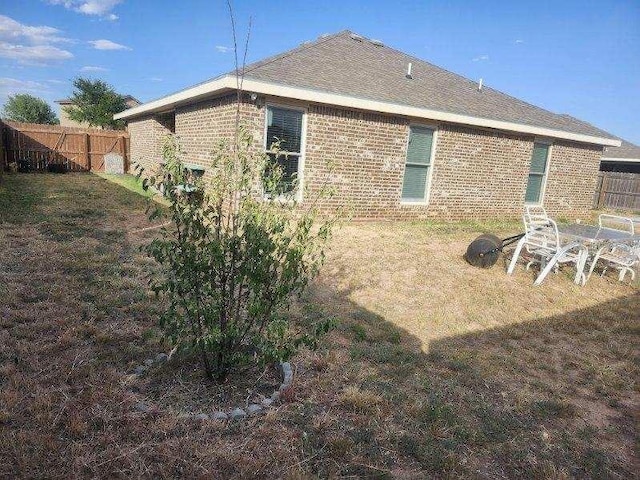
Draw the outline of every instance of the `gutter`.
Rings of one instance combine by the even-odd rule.
[[[628,163],[640,163],[640,158],[617,158],[607,157],[603,157],[602,156],[601,161],[607,162]]]

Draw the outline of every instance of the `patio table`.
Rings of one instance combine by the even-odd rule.
[[[561,237],[567,241],[579,242],[584,246],[587,252],[582,261],[577,267],[583,273],[588,260],[589,256],[593,255],[594,251],[602,247],[603,244],[615,242],[618,243],[629,243],[640,242],[640,232],[636,231],[635,235],[631,235],[631,233],[619,230],[585,224],[579,224],[576,223],[558,226],[558,230]],[[638,222],[640,222],[640,218],[637,218]],[[582,277],[585,278],[584,283],[586,283],[586,277]],[[636,218],[631,219],[635,222]]]
[[[628,232],[614,229],[601,227],[585,224],[570,224],[566,225],[558,225],[559,234],[564,238],[583,242],[586,244],[591,245],[598,243],[614,241],[629,241],[640,240],[640,234],[632,235]]]

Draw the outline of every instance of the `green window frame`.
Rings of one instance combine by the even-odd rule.
[[[410,129],[401,198],[403,202],[408,202],[425,203],[427,198],[427,192],[432,161],[432,153],[435,130],[431,128],[419,126],[411,126]]]
[[[525,203],[530,204],[538,204],[542,202],[542,197],[548,168],[548,164],[550,145],[543,143],[534,143],[530,169],[525,194]]]

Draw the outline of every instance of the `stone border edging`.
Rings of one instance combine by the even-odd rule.
[[[233,408],[228,413],[220,410],[215,412],[210,415],[206,413],[180,413],[177,418],[192,418],[200,421],[211,420],[240,420],[250,416],[254,416],[272,407],[280,399],[282,392],[290,388],[293,381],[293,371],[290,362],[279,362],[278,369],[282,378],[282,382],[277,390],[274,390],[269,398],[265,398],[259,403],[256,402],[249,404],[246,410],[240,407]],[[144,365],[139,365],[133,369],[133,373],[138,379],[152,366],[167,362],[170,357],[164,353],[158,353],[154,359],[149,359],[145,360]],[[142,402],[138,402],[134,405],[134,409],[143,413],[148,413],[154,410],[146,403]]]

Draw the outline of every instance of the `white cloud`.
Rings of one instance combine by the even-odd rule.
[[[12,44],[7,42],[0,42],[0,57],[12,59],[24,64],[30,64],[43,66],[53,62],[66,60],[73,58],[73,54],[70,52],[51,45],[33,45],[29,46],[16,44]]]
[[[48,0],[48,3],[54,5],[61,5],[68,9],[84,14],[105,17],[110,20],[115,20],[119,17],[110,11],[124,0]]]
[[[132,50],[131,48],[121,44],[116,43],[112,41],[104,39],[98,39],[100,40],[88,41],[95,49],[100,50]]]
[[[65,60],[73,58],[73,53],[53,45],[57,43],[71,43],[71,40],[62,36],[63,32],[53,27],[47,26],[32,26],[23,24],[7,16],[0,15],[0,57],[8,58],[23,64],[45,65],[52,62]]]
[[[221,46],[215,46],[215,48],[218,52],[222,53],[226,53],[232,50],[231,47]]]
[[[476,62],[481,61],[485,61],[489,60],[489,55],[484,54],[473,58],[472,61]]]
[[[23,24],[7,16],[0,15],[0,39],[12,42],[23,42],[33,44],[45,44],[52,43],[71,42],[71,40],[62,36],[62,32],[58,29],[48,26],[31,26]]]
[[[113,21],[118,20],[119,16],[115,14],[111,13],[106,17],[108,20]]]
[[[157,77],[151,77],[149,80],[153,82],[162,82],[163,80],[163,78]]]
[[[4,96],[11,95],[18,93],[36,93],[40,94],[49,92],[50,90],[49,86],[40,82],[3,77],[4,78],[0,78],[0,95]]]
[[[516,39],[515,42],[516,44],[520,44],[524,43],[524,40],[520,39]]]
[[[97,66],[84,66],[79,70],[82,72],[104,72],[108,71],[108,69],[103,67]]]

